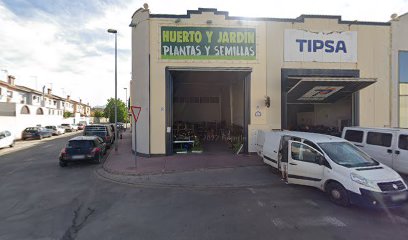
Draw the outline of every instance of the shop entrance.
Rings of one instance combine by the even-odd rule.
[[[283,111],[282,118],[282,128],[297,131],[314,132],[336,136],[340,136],[343,128],[347,126],[355,126],[359,124],[359,96],[358,91],[374,83],[376,79],[359,78],[359,70],[307,69],[282,69],[282,107]]]
[[[249,104],[250,98],[249,94],[250,78],[250,69],[176,69],[168,68],[166,72],[167,85],[166,98],[167,103],[166,122],[167,129],[166,130],[166,155],[177,153],[191,153],[214,154],[243,152],[247,152],[248,145]]]

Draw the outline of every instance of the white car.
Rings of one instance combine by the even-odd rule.
[[[60,135],[65,133],[65,128],[63,128],[60,126],[53,125],[49,125],[44,127],[52,131],[53,133],[53,135]]]
[[[257,141],[255,145],[258,153],[263,159],[265,163],[282,171],[290,184],[297,184],[315,187],[327,193],[331,201],[342,206],[348,206],[350,203],[372,207],[390,207],[399,206],[407,202],[408,198],[408,188],[406,184],[399,174],[390,168],[376,161],[351,143],[344,139],[331,136],[313,133],[286,131],[263,131],[259,130],[257,133]]]
[[[61,124],[61,127],[65,129],[65,132],[73,132],[74,130],[74,128],[72,124],[68,124],[64,123],[65,124]]]
[[[0,131],[0,148],[9,147],[13,147],[14,145],[14,137],[11,133],[10,131],[4,130],[5,131]]]

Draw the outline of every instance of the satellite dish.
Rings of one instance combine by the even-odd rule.
[[[145,10],[148,10],[149,9],[149,5],[146,3],[144,3],[143,6]]]

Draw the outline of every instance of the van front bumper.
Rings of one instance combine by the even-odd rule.
[[[406,189],[402,191],[388,192],[376,192],[360,188],[361,195],[355,192],[349,191],[349,199],[352,204],[369,207],[378,208],[389,208],[402,206],[403,204],[407,203],[408,199],[408,190]]]

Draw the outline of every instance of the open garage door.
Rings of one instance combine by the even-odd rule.
[[[230,154],[235,152],[239,149],[247,153],[248,145],[249,103],[250,70],[246,69],[210,69],[168,68],[166,73],[167,75],[167,90],[166,103],[167,107],[166,118],[167,143],[166,154],[198,152],[216,154]]]
[[[371,78],[359,78],[359,70],[325,69],[282,69],[282,128],[298,131],[312,132],[340,136],[343,128],[347,126],[354,126],[359,124],[359,91],[375,83],[377,79]]]
[[[320,78],[307,77],[303,78],[289,78],[289,86],[291,86],[287,94],[287,104],[311,103],[315,104],[322,103],[334,103],[372,84],[376,82],[376,79],[366,78]]]

